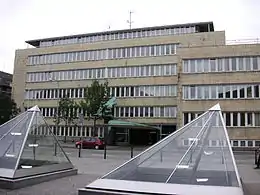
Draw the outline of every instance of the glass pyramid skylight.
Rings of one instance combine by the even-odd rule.
[[[71,169],[73,168],[73,166],[63,150],[60,146],[55,136],[52,131],[47,124],[40,112],[40,111],[37,105],[4,124],[0,126],[0,178],[8,178],[12,179],[53,172],[62,170]],[[35,131],[43,128],[47,129],[51,138],[45,136],[37,137]]]
[[[206,112],[183,127],[149,148],[137,156],[111,172],[86,187],[83,191],[88,189],[95,190],[110,190],[121,191],[128,194],[139,192],[147,193],[170,194],[204,194],[203,191],[209,193],[216,190],[221,194],[226,194],[234,192],[240,193],[242,189],[241,184],[226,128],[219,104],[217,104]],[[197,188],[204,189],[195,193]],[[189,193],[187,187],[190,191]]]

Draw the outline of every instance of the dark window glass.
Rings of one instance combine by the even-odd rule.
[[[240,126],[245,126],[245,113],[240,113]]]
[[[243,86],[240,90],[240,98],[244,98],[245,96],[245,88]]]
[[[253,146],[253,141],[248,141],[248,146],[251,147]]]
[[[254,88],[254,97],[258,97],[259,99],[259,85],[255,85]]]
[[[238,93],[236,86],[231,87],[233,88],[232,94],[233,96],[233,98],[238,98],[238,94],[237,91]]]
[[[237,113],[233,113],[233,126],[238,126],[238,114]]]
[[[231,117],[230,113],[226,113],[226,126],[230,126],[231,124]]]
[[[188,118],[189,113],[184,113],[184,125],[190,122],[188,120],[189,116]]]

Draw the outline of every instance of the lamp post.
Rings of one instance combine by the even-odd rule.
[[[58,135],[57,134],[59,121],[59,102],[57,98],[57,104],[56,115],[55,128],[55,132],[54,136]],[[49,81],[54,82],[56,81],[57,85],[57,97],[58,99],[60,95],[59,90],[60,86],[59,88],[59,81],[54,79],[52,76],[52,75],[50,72]],[[56,157],[57,153],[57,144],[54,138],[54,154]]]

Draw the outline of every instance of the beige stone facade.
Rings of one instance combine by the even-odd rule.
[[[231,139],[236,140],[260,140],[260,127],[257,122],[260,109],[259,88],[260,82],[260,45],[225,45],[225,31],[213,31],[209,32],[199,32],[174,35],[157,36],[129,39],[101,41],[90,43],[67,44],[48,47],[42,47],[18,50],[16,51],[15,58],[13,81],[13,96],[15,100],[20,107],[29,107],[36,104],[40,107],[56,107],[57,103],[57,99],[53,98],[41,99],[39,98],[25,99],[25,91],[64,88],[82,88],[92,82],[92,79],[79,79],[69,80],[33,82],[28,82],[27,73],[65,71],[98,68],[129,67],[164,64],[172,64],[176,65],[176,74],[171,75],[122,77],[116,78],[101,78],[100,80],[106,79],[111,87],[174,85],[176,86],[176,95],[170,96],[164,95],[160,97],[151,96],[147,97],[140,97],[136,95],[133,97],[117,97],[119,107],[135,107],[146,106],[150,107],[171,106],[176,107],[176,117],[153,117],[149,116],[139,117],[125,117],[123,119],[142,123],[157,124],[175,124],[179,129],[184,123],[184,113],[200,113],[219,102],[222,108],[223,112],[238,112],[238,119],[232,119],[232,125],[228,128]],[[36,56],[68,52],[75,52],[105,49],[157,45],[163,44],[177,44],[176,54],[155,56],[136,57],[90,61],[78,61],[74,62],[28,65],[28,56]],[[199,99],[197,92],[196,98],[192,98],[192,91],[187,92],[187,99],[184,98],[184,86],[206,86],[217,86],[216,90],[222,89],[222,85],[233,85],[240,91],[240,85],[252,85],[252,90],[246,92],[247,88],[237,97],[235,92],[231,99],[227,94],[224,99],[220,91],[214,99],[215,93],[212,88],[208,99],[206,92],[201,92],[205,99]],[[205,60],[201,63],[207,64],[209,60],[209,70],[212,64],[214,71],[207,71],[206,68],[197,72],[184,72],[184,65],[186,59],[190,70],[191,70],[194,63],[198,71],[201,61],[196,61],[201,59]],[[219,65],[228,58],[230,58],[226,64],[230,62],[229,71],[224,70],[226,65]],[[241,121],[238,126],[234,121],[241,120],[242,116],[249,117],[246,121],[248,125]],[[247,62],[245,57],[249,57],[250,68],[246,70]],[[236,69],[232,69],[232,63],[236,62]],[[249,126],[250,120],[253,120],[254,124]],[[240,112],[247,113],[253,113],[251,118],[251,114],[240,114]],[[52,124],[52,119],[48,117],[48,121]],[[256,57],[257,65],[253,64]],[[249,95],[254,92],[259,95]],[[91,126],[92,122],[85,122]],[[217,66],[222,66],[218,70]],[[247,95],[244,98],[245,91]]]

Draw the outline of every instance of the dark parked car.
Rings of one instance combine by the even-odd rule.
[[[76,144],[75,144],[77,148],[80,148],[81,143],[82,145],[83,150],[85,148],[103,149],[104,147],[104,140],[102,138],[94,137],[88,137],[84,139],[76,142]]]

